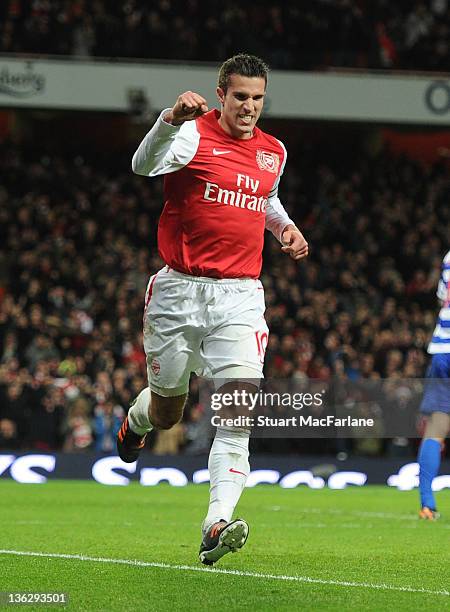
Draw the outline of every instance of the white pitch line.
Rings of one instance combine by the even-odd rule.
[[[444,589],[440,590],[432,590],[424,588],[417,588],[406,586],[395,586],[395,585],[345,581],[335,580],[318,579],[305,576],[272,574],[235,570],[212,568],[184,565],[174,565],[157,562],[148,562],[137,560],[94,557],[78,554],[48,553],[0,549],[0,554],[22,556],[64,559],[104,563],[128,565],[142,567],[151,567],[155,568],[228,575],[244,577],[268,579],[313,584],[329,585],[334,586],[381,590],[414,593],[420,593],[429,595],[450,596],[450,591]]]

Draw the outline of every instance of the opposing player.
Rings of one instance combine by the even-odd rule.
[[[165,206],[158,226],[158,248],[166,266],[150,278],[145,299],[144,324],[144,346],[147,359],[149,386],[136,399],[118,435],[118,452],[125,462],[135,461],[151,428],[169,429],[182,418],[191,371],[220,380],[261,379],[268,331],[264,316],[264,293],[260,277],[265,227],[283,244],[282,250],[297,261],[308,254],[307,242],[285,211],[277,195],[279,181],[286,162],[286,150],[281,142],[255,127],[262,110],[266,91],[268,66],[256,56],[240,54],[226,61],[219,70],[217,95],[222,110],[209,110],[205,99],[198,93],[188,91],[179,96],[173,107],[164,110],[133,156],[133,172],[150,177],[164,175]],[[249,474],[248,452],[249,430],[219,426],[211,449],[208,464],[210,475],[210,504],[202,527],[201,562],[211,565],[225,554],[243,546],[249,532],[245,520],[231,519]]]
[[[432,488],[433,479],[437,476],[440,467],[441,451],[444,441],[450,430],[450,250],[444,258],[441,275],[438,286],[437,295],[442,305],[432,339],[428,347],[428,352],[433,355],[427,374],[427,383],[421,407],[421,411],[428,417],[423,439],[418,454],[419,470],[419,484],[421,503],[420,518],[428,520],[435,520],[439,517]]]

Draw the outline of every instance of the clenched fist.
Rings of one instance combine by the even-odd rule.
[[[307,242],[299,229],[292,225],[288,225],[283,231],[282,238],[283,245],[281,251],[290,255],[292,259],[297,260],[301,259],[307,256],[309,251],[309,247]]]
[[[173,125],[180,125],[186,121],[192,120],[208,111],[208,107],[204,98],[195,92],[187,91],[179,96],[174,106],[164,117],[164,121]]]

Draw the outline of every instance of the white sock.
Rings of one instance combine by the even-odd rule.
[[[250,470],[248,459],[249,452],[248,448],[250,432],[241,429],[222,428],[218,427],[210,452],[208,464],[210,476],[210,499],[208,513],[202,525],[203,534],[207,531],[211,525],[221,520],[230,521],[243,490]]]
[[[149,419],[149,411],[151,394],[149,387],[145,387],[139,394],[134,401],[134,402],[128,413],[128,419],[131,430],[139,435],[143,435],[153,429],[153,427]]]

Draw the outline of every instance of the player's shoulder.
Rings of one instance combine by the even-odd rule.
[[[202,134],[213,132],[217,132],[218,121],[218,117],[219,113],[216,109],[211,109],[211,110],[196,118],[192,123],[195,124],[197,130]]]
[[[281,151],[286,156],[286,148],[283,142],[269,133],[265,132],[259,128],[257,128],[258,140],[260,144],[264,143],[266,147],[268,146]]]
[[[443,261],[443,265],[449,265],[450,263],[450,250],[449,250],[444,257]]]
[[[263,161],[269,159],[274,159],[275,161],[276,168],[280,168],[282,173],[286,163],[287,155],[286,149],[282,141],[271,135],[258,129],[256,141],[255,143],[257,148],[257,158]]]
[[[185,121],[180,127],[178,132],[178,136],[183,138],[184,137],[190,137],[195,134],[198,134],[198,127],[196,121]]]
[[[185,121],[180,127],[171,146],[172,150],[178,162],[181,162],[184,166],[191,161],[198,148],[200,140],[200,134],[194,121]]]

